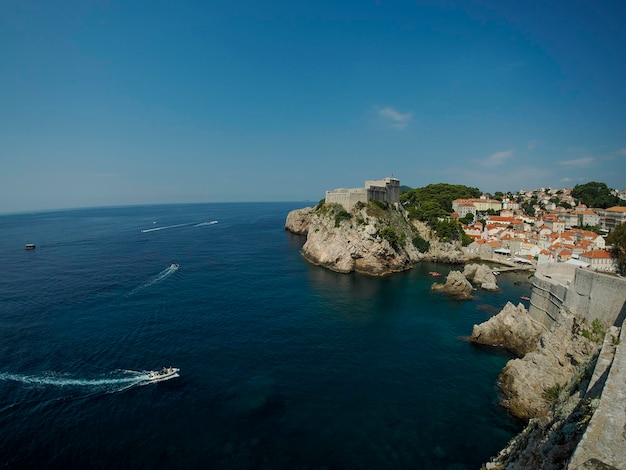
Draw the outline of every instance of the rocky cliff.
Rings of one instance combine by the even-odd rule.
[[[302,255],[310,262],[341,273],[358,272],[371,275],[384,275],[409,269],[422,257],[412,241],[417,234],[415,227],[404,218],[402,214],[393,208],[387,208],[371,202],[367,204],[359,204],[350,212],[345,211],[340,204],[320,204],[315,208],[309,208],[292,211],[287,217],[285,228],[295,233],[306,233],[307,239],[302,249]]]
[[[531,318],[524,306],[508,303],[500,313],[481,325],[475,325],[470,340],[475,343],[503,346],[522,357],[508,361],[500,376],[499,381],[503,394],[501,404],[514,415],[528,421],[527,427],[496,457],[485,466],[489,469],[567,469],[567,464],[597,406],[597,400],[589,395],[591,376],[604,334],[602,326],[596,320],[591,324],[583,317],[563,308],[557,320],[548,328]]]

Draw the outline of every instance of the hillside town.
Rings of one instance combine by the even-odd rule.
[[[569,188],[556,189],[542,188],[537,190],[521,191],[516,194],[509,193],[496,196],[484,195],[479,198],[453,200],[453,217],[461,221],[466,234],[474,240],[467,248],[469,255],[515,263],[538,264],[550,262],[563,262],[602,272],[617,272],[617,260],[605,245],[605,236],[626,220],[626,206],[616,206],[603,209],[588,207],[576,201]],[[615,194],[626,203],[624,190]]]

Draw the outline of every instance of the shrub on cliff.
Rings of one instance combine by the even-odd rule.
[[[417,235],[412,240],[413,245],[422,253],[426,253],[430,248],[430,242],[429,242],[423,238],[421,236]]]
[[[404,234],[400,234],[399,236],[394,227],[387,227],[383,228],[380,232],[381,237],[388,241],[391,246],[397,251],[404,243]]]

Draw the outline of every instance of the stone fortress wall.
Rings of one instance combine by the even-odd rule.
[[[326,190],[325,203],[340,203],[346,210],[350,210],[359,202],[365,203],[375,200],[381,200],[393,205],[399,203],[400,187],[399,179],[386,177],[382,180],[372,180],[366,181],[364,188],[341,188],[329,191]]]
[[[605,340],[593,374],[604,380],[599,393],[600,402],[567,466],[568,470],[580,470],[594,468],[626,469],[626,390],[624,386],[626,378],[626,279],[586,270],[564,263],[551,263],[538,266],[533,283],[529,314],[533,320],[542,324],[547,329],[563,315],[574,313],[584,317],[590,324],[597,318],[609,332]],[[591,393],[591,385],[586,394]]]
[[[589,323],[598,318],[603,324],[605,328],[614,325],[621,327],[626,313],[626,279],[623,278],[581,269],[566,263],[546,263],[538,265],[533,282],[531,301],[529,312],[530,317],[548,329],[563,315],[563,310],[575,313],[585,318]]]

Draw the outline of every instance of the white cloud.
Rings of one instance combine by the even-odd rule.
[[[626,148],[622,148],[618,150],[617,154],[622,156],[626,156]]]
[[[406,113],[402,113],[390,107],[385,107],[378,110],[378,115],[381,120],[389,127],[396,129],[403,130],[406,128],[413,117],[413,113],[410,112]]]
[[[527,145],[527,149],[532,150],[539,144],[539,141],[533,140],[534,141],[529,141]]]
[[[494,153],[490,155],[486,158],[480,162],[483,166],[492,167],[501,165],[514,154],[512,150],[505,150],[507,151],[502,151]]]
[[[584,167],[588,166],[594,162],[594,157],[584,157],[582,158],[570,160],[563,160],[558,162],[559,164],[569,166]]]
[[[567,183],[573,181],[572,179],[568,177],[565,177],[561,179],[558,181],[562,183]]]

